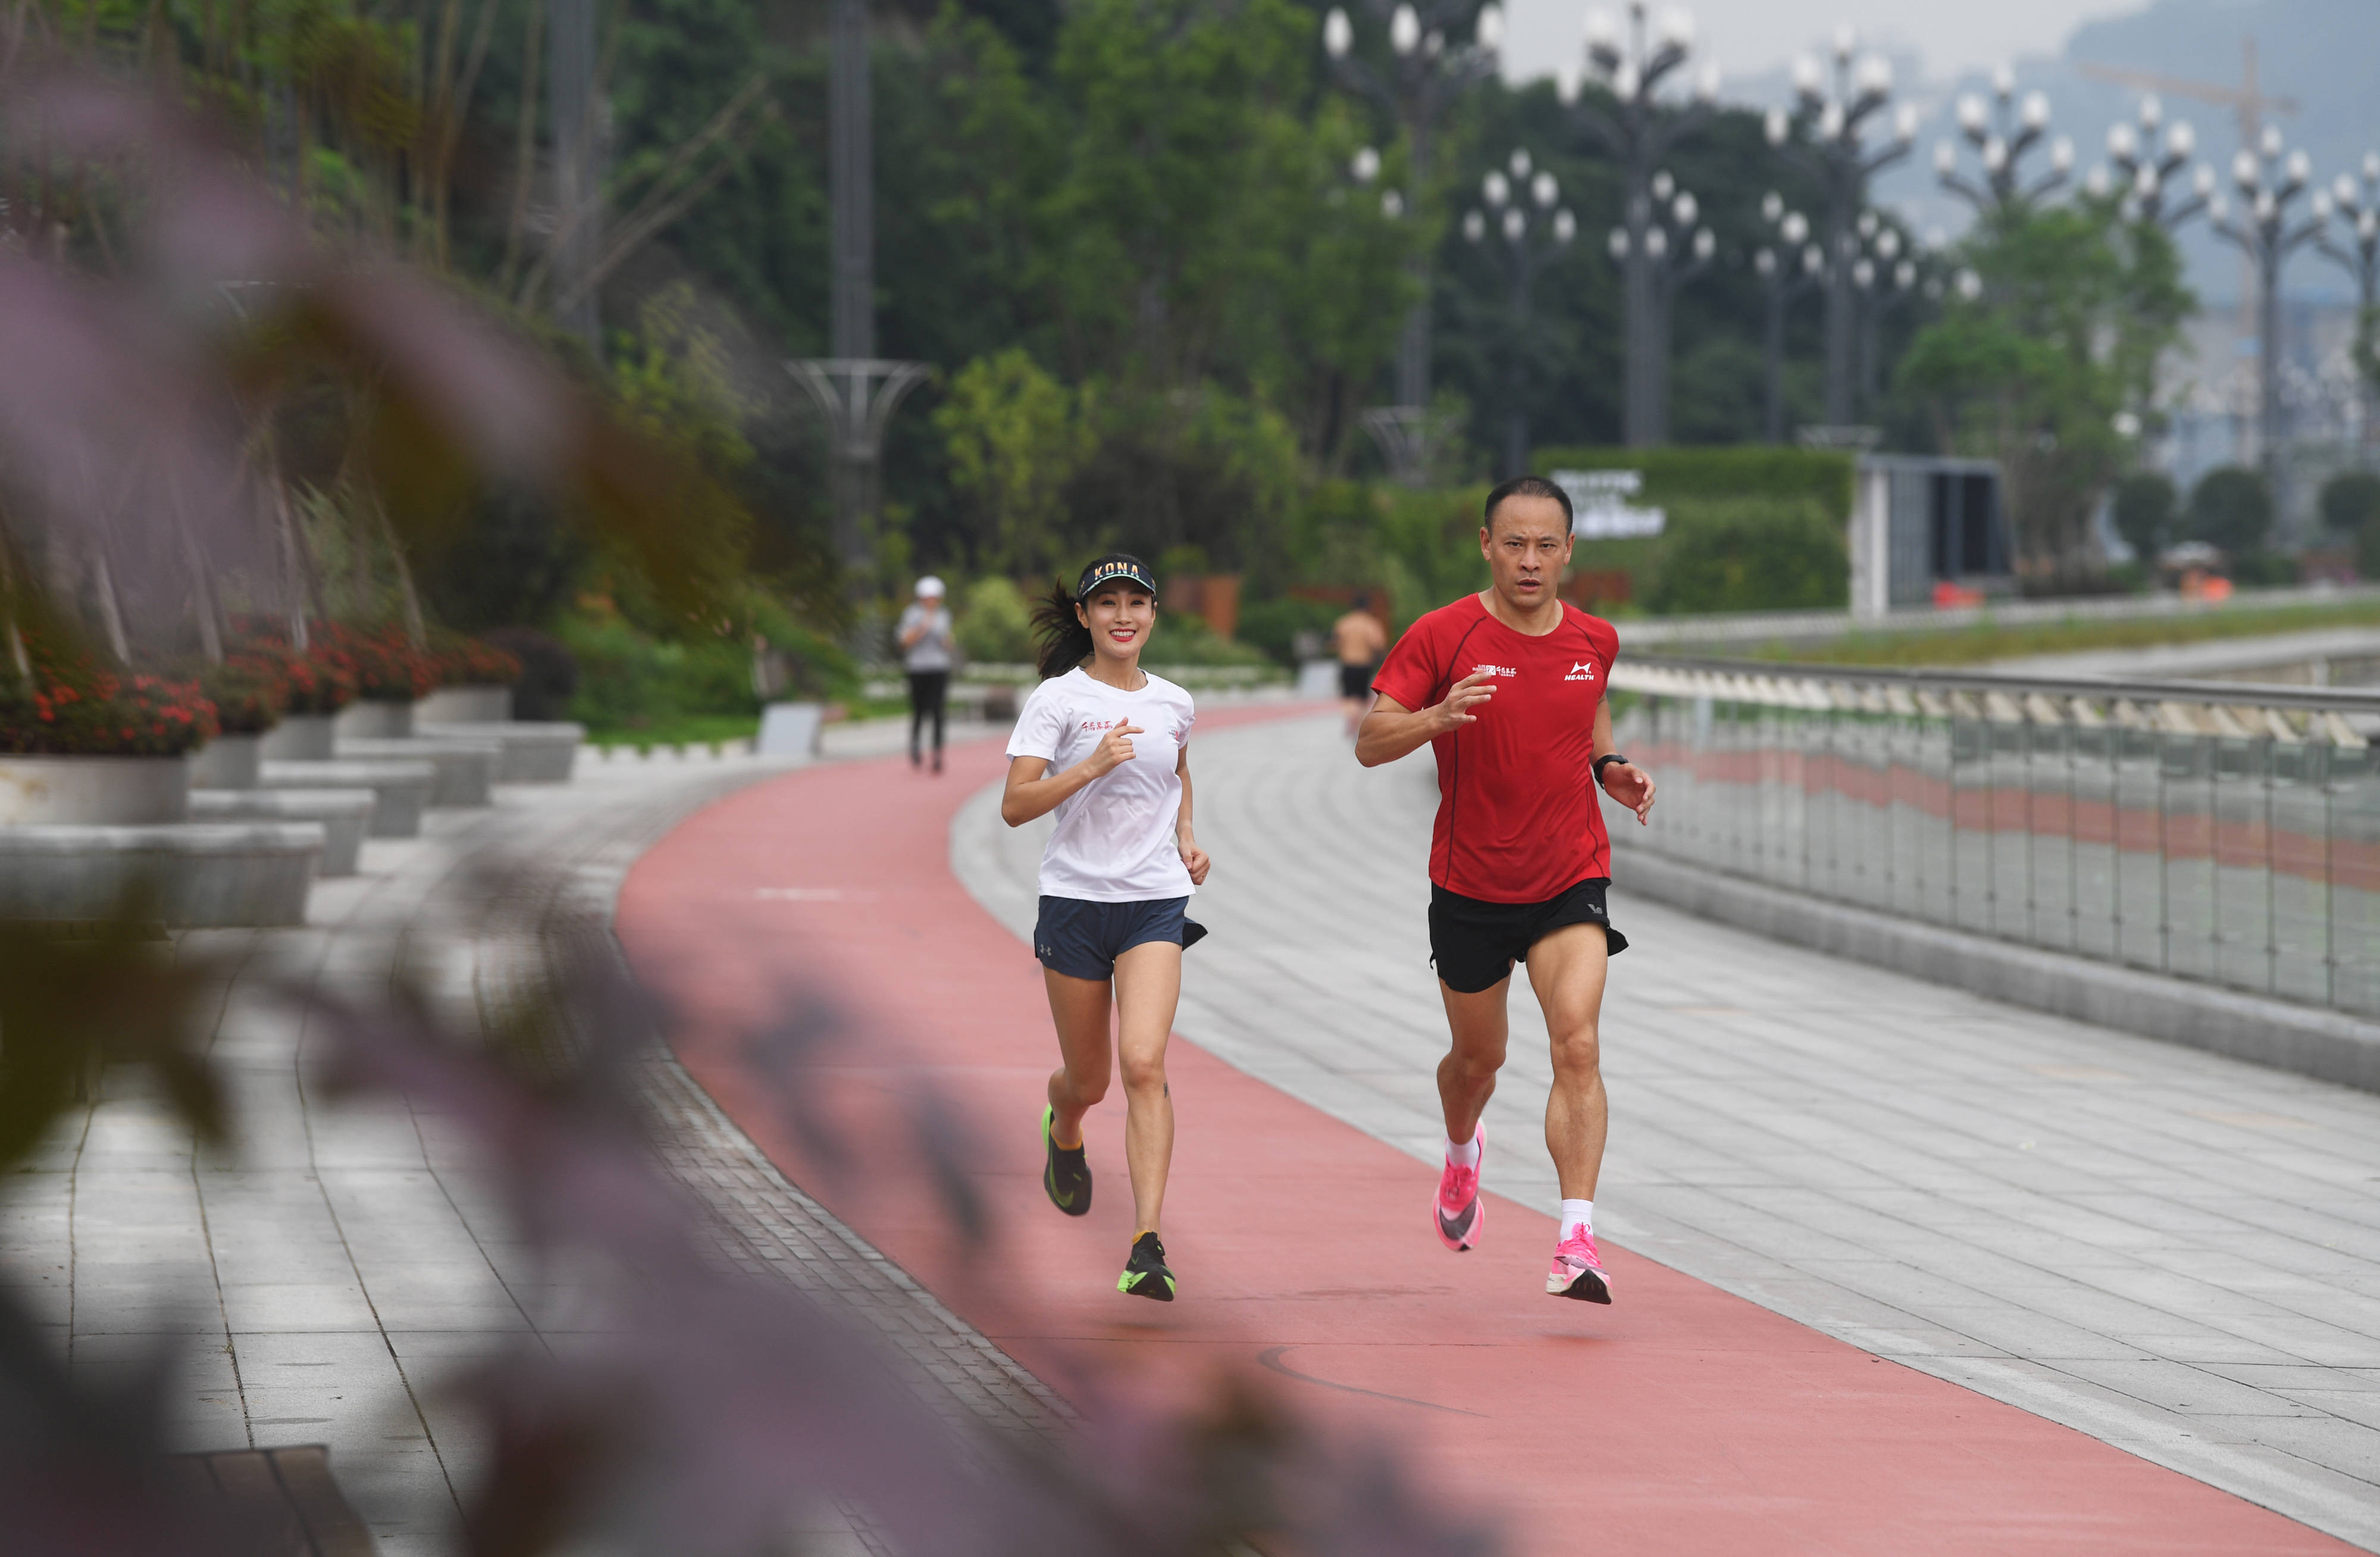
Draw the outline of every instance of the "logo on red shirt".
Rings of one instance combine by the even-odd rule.
[[[1574,662],[1570,671],[1562,677],[1566,681],[1591,681],[1596,679],[1596,671],[1593,662]]]

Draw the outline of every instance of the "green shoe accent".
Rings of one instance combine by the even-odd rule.
[[[1135,1241],[1124,1272],[1119,1278],[1117,1289],[1121,1294],[1168,1302],[1174,1300],[1178,1291],[1176,1281],[1166,1263],[1164,1247],[1155,1233],[1146,1233]]]
[[[1041,1127],[1045,1149],[1044,1189],[1051,1201],[1064,1214],[1080,1217],[1090,1210],[1092,1183],[1082,1145],[1069,1150],[1054,1143],[1054,1107],[1046,1107]]]

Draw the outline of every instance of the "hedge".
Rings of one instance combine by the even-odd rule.
[[[1669,446],[1643,449],[1585,447],[1540,449],[1535,456],[1536,469],[1546,474],[1561,469],[1634,469],[1644,473],[1644,486],[1636,500],[1651,506],[1693,500],[1811,498],[1838,521],[1848,522],[1852,500],[1855,461],[1845,453],[1767,445],[1718,447]]]

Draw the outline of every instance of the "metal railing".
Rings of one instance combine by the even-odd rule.
[[[1664,658],[1620,662],[1612,673],[1621,748],[1657,774],[1662,799],[1651,830],[1628,829],[1630,844],[1694,864],[1925,922],[2363,1016],[2380,1016],[2380,691],[2197,682],[2117,681]]]

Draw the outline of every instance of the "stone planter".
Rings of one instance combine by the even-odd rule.
[[[513,688],[509,686],[460,686],[441,687],[415,704],[416,727],[428,724],[483,724],[509,722],[513,717]]]
[[[321,714],[288,715],[261,739],[261,755],[265,761],[317,761],[332,760],[334,752],[334,716]]]
[[[413,735],[416,705],[410,701],[384,701],[362,699],[349,705],[335,717],[334,736],[335,740],[407,738]]]
[[[193,822],[161,825],[61,825],[0,829],[0,918],[44,920],[90,920],[112,918],[138,894],[164,924],[175,927],[248,927],[300,925],[327,837],[319,823]]]
[[[529,722],[433,724],[424,721],[417,724],[417,738],[496,741],[502,749],[493,781],[500,784],[561,784],[571,780],[576,754],[584,736],[584,726],[569,722]]]
[[[141,825],[179,821],[187,819],[190,767],[188,758],[86,756],[0,756],[0,826]]]
[[[764,706],[761,726],[756,738],[755,750],[761,755],[815,758],[818,754],[820,731],[823,721],[823,705],[817,702],[772,702]]]
[[[323,829],[326,841],[319,862],[319,874],[326,878],[357,874],[363,841],[370,834],[376,806],[375,792],[367,788],[301,789],[292,788],[257,788],[242,790],[193,790],[190,805],[193,821],[258,821],[271,823],[316,823]]]
[[[190,787],[218,790],[249,789],[255,787],[261,762],[264,736],[257,734],[219,736],[190,757]]]

